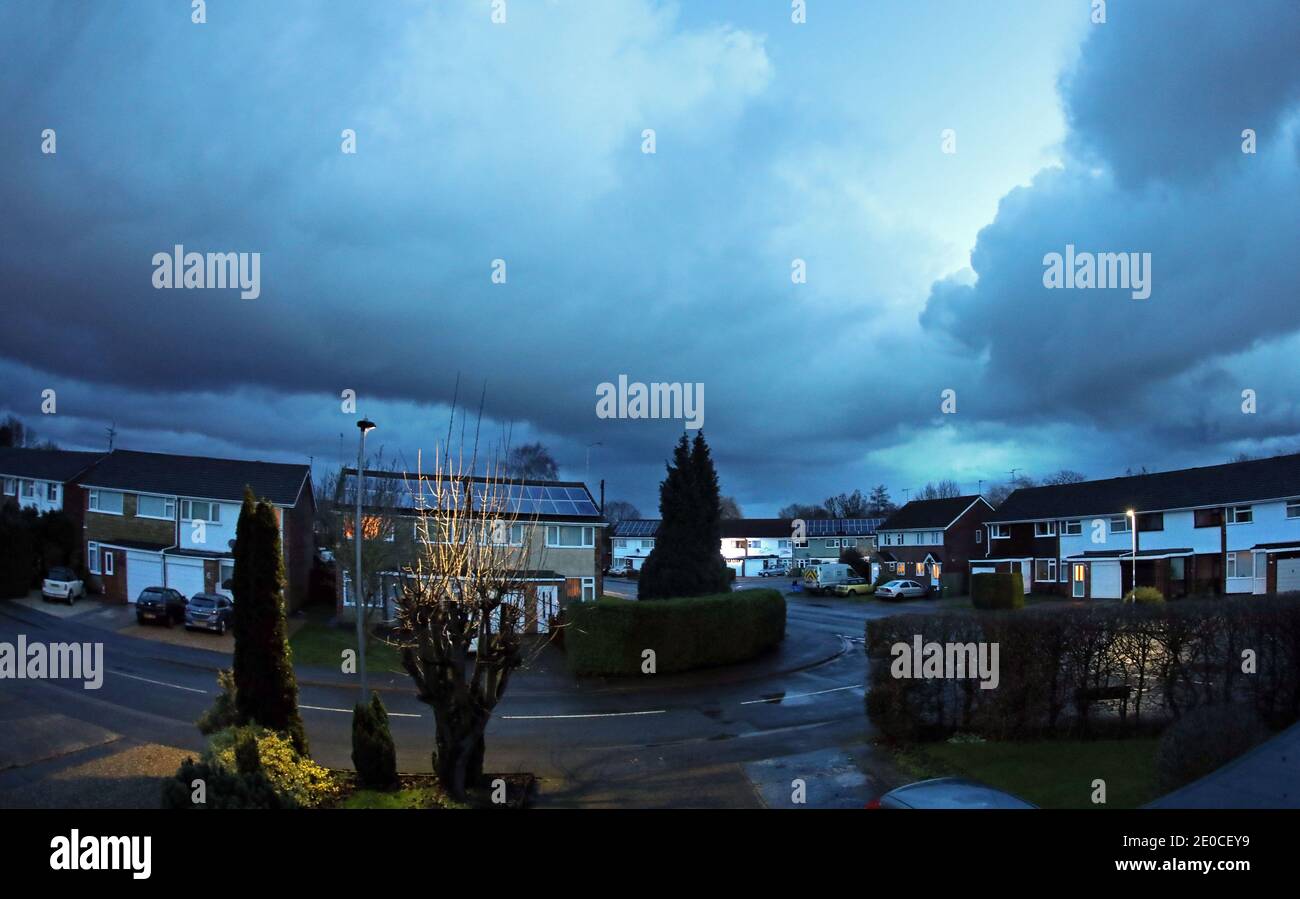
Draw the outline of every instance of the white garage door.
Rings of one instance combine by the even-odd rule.
[[[169,557],[167,561],[167,585],[181,592],[187,599],[204,591],[203,560]]]
[[[1120,563],[1116,562],[1094,562],[1091,566],[1091,594],[1093,598],[1122,598]]]
[[[127,585],[128,601],[134,603],[145,588],[163,585],[161,554],[132,551],[128,551],[126,555],[127,571]]]
[[[1300,591],[1300,557],[1290,559],[1280,559],[1277,563],[1277,589],[1279,593]]]

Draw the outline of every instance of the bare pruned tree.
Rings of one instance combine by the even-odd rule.
[[[528,570],[543,568],[544,540],[538,539],[536,518],[521,519],[501,466],[493,465],[488,476],[474,477],[474,463],[441,451],[429,473],[417,469],[412,487],[418,519],[415,559],[406,568],[397,608],[397,628],[393,638],[399,646],[404,667],[416,685],[418,698],[434,710],[436,747],[432,764],[440,782],[451,796],[461,799],[482,780],[485,729],[508,684],[511,672],[523,662],[520,636],[536,623],[539,613],[535,599],[529,599]]]
[[[920,490],[916,498],[922,500],[929,500],[958,497],[962,495],[960,485],[949,479],[944,479],[937,483],[929,482]]]

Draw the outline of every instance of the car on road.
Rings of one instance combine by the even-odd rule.
[[[777,567],[768,568],[761,570],[756,574],[760,577],[783,577],[789,575],[789,568],[782,566],[775,566]]]
[[[868,809],[1035,809],[1037,806],[1012,794],[972,780],[954,777],[943,777],[910,784],[890,791],[867,805]]]
[[[169,627],[175,624],[184,622],[187,603],[185,596],[175,589],[161,586],[151,586],[142,590],[136,602],[136,622],[142,625],[148,622],[161,622]]]
[[[832,592],[837,596],[866,596],[875,593],[875,586],[863,578],[852,578],[848,581],[844,583],[835,585]]]
[[[196,593],[187,604],[185,614],[185,630],[200,629],[214,631],[220,635],[224,635],[231,625],[234,604],[230,598],[220,594]]]
[[[42,599],[46,601],[65,601],[71,606],[77,599],[85,596],[85,586],[83,582],[71,568],[59,566],[51,568],[42,582]]]
[[[895,580],[884,583],[875,589],[875,597],[883,599],[914,598],[924,597],[929,594],[928,588],[914,581],[908,580]]]

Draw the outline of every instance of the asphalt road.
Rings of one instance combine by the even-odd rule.
[[[787,639],[779,655],[752,665],[618,684],[577,681],[565,673],[557,650],[547,647],[527,670],[517,673],[488,730],[487,771],[529,771],[541,778],[541,806],[770,806],[786,781],[798,777],[817,783],[830,772],[857,769],[858,779],[840,777],[836,802],[854,805],[897,780],[870,751],[863,707],[865,663],[861,641],[864,619],[897,611],[897,607],[790,596]],[[33,758],[57,749],[60,740],[90,742],[101,729],[134,741],[200,751],[204,743],[193,724],[215,695],[214,672],[227,658],[214,653],[140,639],[4,602],[0,607],[0,640],[13,643],[21,632],[32,642],[103,642],[106,673],[100,690],[84,690],[80,682],[16,680],[0,683],[10,707],[23,710],[26,730],[20,734],[0,704],[0,742],[34,743]],[[300,670],[300,704],[315,759],[326,766],[350,767],[350,714],[357,689]],[[433,725],[429,709],[415,700],[403,676],[379,679],[376,685],[388,707],[402,770],[429,770]],[[48,720],[51,733],[31,733],[31,720]]]

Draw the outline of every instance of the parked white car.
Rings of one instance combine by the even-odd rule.
[[[65,601],[71,606],[77,599],[85,596],[85,587],[83,581],[77,577],[72,569],[65,567],[55,567],[50,569],[42,584],[42,598],[46,601]]]
[[[893,580],[877,587],[874,595],[878,598],[884,599],[907,598],[917,598],[926,596],[929,589],[914,581],[908,580]]]

